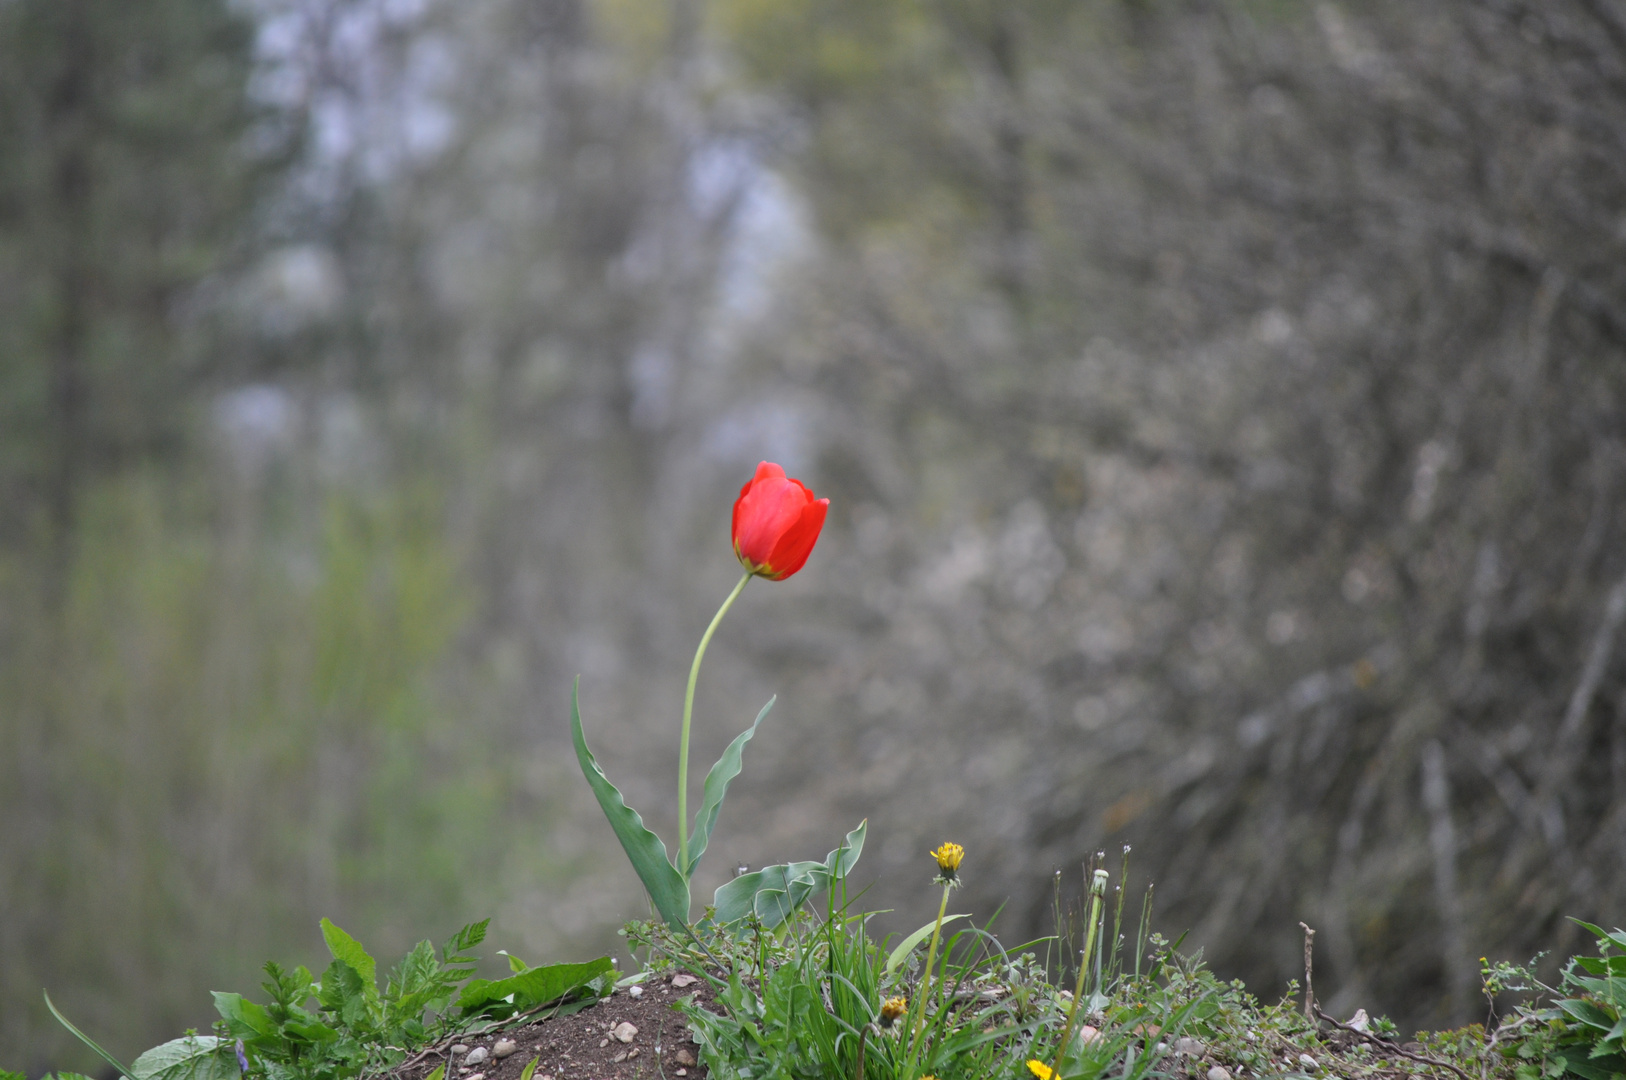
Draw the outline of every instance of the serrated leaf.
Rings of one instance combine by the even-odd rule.
[[[494,1003],[507,1002],[511,995],[513,1009],[521,1011],[553,1001],[613,970],[610,958],[606,956],[584,963],[566,963],[536,967],[501,980],[473,979],[464,989],[457,1003],[465,1014],[477,1012]]]
[[[378,989],[376,983],[376,963],[356,939],[323,916],[320,926],[325,940],[334,959],[342,961],[352,969],[361,978],[364,992],[369,1000],[378,1000]]]
[[[934,919],[909,935],[889,954],[884,966],[885,973],[890,976],[900,965],[910,952],[930,935],[937,923]],[[954,914],[945,916],[942,922],[944,926],[957,919],[970,917],[966,914]]]
[[[442,946],[443,963],[450,964],[473,962],[476,958],[462,954],[483,942],[485,938],[490,918],[465,925]]]
[[[212,1036],[193,1035],[172,1040],[143,1052],[131,1065],[130,1080],[236,1080],[240,1070],[234,1054],[221,1053],[222,1040]]]
[[[572,690],[571,717],[572,737],[580,766],[604,813],[658,912],[672,928],[681,930],[687,926],[690,897],[688,881],[673,865],[660,838],[645,826],[639,814],[627,806],[621,793],[607,778],[586,745],[579,710],[579,676]]]
[[[324,1010],[333,1014],[346,1027],[360,1026],[368,1017],[367,985],[357,971],[347,962],[341,958],[335,958],[323,975],[318,999]]]
[[[741,772],[743,748],[754,735],[757,729],[776,701],[776,695],[768,701],[760,711],[752,725],[733,740],[708,773],[705,781],[702,805],[696,819],[689,843],[689,860],[683,871],[685,877],[691,879],[707,847],[730,782]]]

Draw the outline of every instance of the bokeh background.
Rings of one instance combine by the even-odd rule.
[[[209,989],[253,990],[263,960],[320,963],[323,914],[389,958],[491,914],[491,943],[534,961],[590,957],[647,907],[568,750],[568,688],[579,673],[589,734],[612,778],[670,836],[677,718],[691,648],[738,573],[728,545],[728,506],[759,458],[776,459],[833,501],[829,525],[805,571],[786,583],[752,583],[711,647],[697,706],[696,772],[778,692],[721,822],[700,895],[741,864],[820,856],[867,816],[866,901],[909,929],[931,916],[927,847],[952,837],[969,849],[960,909],[1000,915],[1005,941],[1050,932],[1056,884],[1076,895],[1082,859],[1133,844],[1131,895],[1156,881],[1156,926],[1271,998],[1300,970],[1300,919],[1319,929],[1316,988],[1329,1005],[1436,1027],[1479,1017],[1477,962],[1584,944],[1566,918],[1626,920],[1626,365],[1626,6],[1616,0],[1026,0],[0,0],[0,1064],[96,1068],[44,1012],[40,991],[122,1056],[212,1020]]]

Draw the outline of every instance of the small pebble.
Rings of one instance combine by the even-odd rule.
[[[602,1039],[599,1044],[599,1048],[606,1048],[609,1044],[609,1039]]]
[[[683,1068],[680,1068],[675,1071],[675,1075],[679,1077],[683,1077],[687,1076],[687,1070]]]
[[[459,1043],[450,1047],[450,1053],[454,1055],[459,1055],[467,1053],[469,1050],[469,1046]]]
[[[673,1059],[679,1066],[694,1066],[697,1062],[695,1055],[688,1050],[679,1048],[673,1055]]]
[[[644,992],[642,985],[634,985],[628,988],[628,995],[635,999],[641,998]]]
[[[612,1029],[611,1034],[616,1040],[622,1043],[630,1043],[638,1033],[638,1028],[629,1022],[622,1021]]]
[[[671,979],[671,985],[678,988],[682,988],[690,986],[699,981],[697,977],[693,975],[685,973],[675,974]]]
[[[1181,1037],[1176,1041],[1174,1049],[1177,1054],[1200,1058],[1206,1051],[1205,1045],[1199,1040],[1189,1037]]]
[[[485,1073],[477,1072],[468,1076],[467,1080],[484,1080]]]
[[[638,1056],[640,1052],[640,1048],[634,1046],[628,1053],[628,1058],[634,1058]]]
[[[1209,1069],[1207,1073],[1207,1080],[1232,1080],[1231,1074],[1225,1067],[1216,1065]]]
[[[476,1047],[469,1051],[466,1060],[466,1064],[470,1066],[477,1065],[484,1062],[489,1057],[489,1051],[484,1047]]]
[[[1313,1072],[1317,1070],[1319,1066],[1315,1058],[1307,1054],[1300,1054],[1298,1058],[1298,1063],[1307,1070]]]
[[[629,1056],[628,1051],[622,1051],[613,1057],[613,1062],[618,1063],[624,1062]]]
[[[516,1043],[510,1039],[499,1039],[492,1049],[492,1056],[498,1059],[505,1058],[515,1053],[518,1048]]]
[[[1081,1026],[1078,1037],[1080,1042],[1087,1045],[1099,1041],[1101,1038],[1100,1032],[1093,1026],[1086,1024]]]

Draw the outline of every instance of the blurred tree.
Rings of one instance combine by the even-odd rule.
[[[245,16],[217,0],[15,0],[0,7],[0,201],[0,494],[10,509],[0,527],[0,542],[42,541],[52,553],[48,571],[60,582],[72,550],[78,502],[90,480],[177,448],[210,354],[194,347],[200,288],[241,250],[261,168],[244,142],[253,116],[244,90],[250,67],[251,26]]]

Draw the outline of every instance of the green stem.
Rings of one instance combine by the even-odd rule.
[[[1097,870],[1092,881],[1090,911],[1086,929],[1087,935],[1081,955],[1081,962],[1073,999],[1070,1005],[1062,1036],[1051,1072],[1052,1080],[1060,1080],[1062,1062],[1071,1037],[1072,1027],[1083,992],[1086,976],[1094,947],[1100,913],[1108,875],[1105,870]]]
[[[701,639],[692,663],[686,690],[680,739],[678,799],[679,872],[687,879],[688,850],[687,801],[688,767],[690,735],[694,696],[698,675],[706,648],[722,619],[753,575],[747,571],[718,610]]]
[[[936,922],[930,942],[922,979],[917,995],[916,1019],[913,1028],[907,1075],[912,1077],[919,1047],[924,1035],[926,1006],[930,990],[933,968],[939,943],[941,927],[945,917],[947,901],[952,888],[952,884],[945,884]]]

